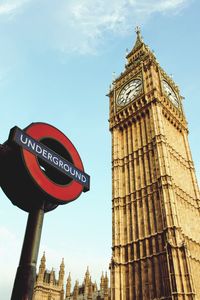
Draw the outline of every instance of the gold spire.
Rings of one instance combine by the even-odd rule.
[[[64,258],[62,258],[61,265],[60,264],[60,269],[64,269],[65,265],[64,264]]]
[[[138,48],[143,44],[143,40],[141,34],[141,29],[138,25],[135,29],[136,35],[137,33],[137,38],[134,46],[133,49],[137,49]]]
[[[41,262],[39,267],[39,271],[37,280],[39,281],[43,281],[44,273],[45,273],[46,265],[45,266],[46,261],[45,252],[43,252],[43,257],[42,255]]]
[[[62,261],[60,266],[59,277],[59,285],[63,285],[63,283],[65,271],[64,272],[65,267],[64,262],[64,258],[62,258]]]
[[[54,275],[54,270],[53,267],[50,273],[50,284],[54,282],[55,274]]]
[[[70,271],[67,279],[66,290],[66,298],[69,297],[70,297],[71,293],[71,276]]]
[[[105,281],[104,273],[102,272],[100,284],[100,290],[103,291],[104,289],[104,279]]]
[[[41,259],[41,265],[43,263],[44,265],[46,261],[45,252],[44,250],[43,255]]]
[[[73,293],[73,300],[77,300],[79,291],[79,284],[78,280],[76,280]]]
[[[104,280],[104,272],[102,270],[101,280]]]
[[[79,282],[77,279],[75,282],[75,288],[77,289],[78,288]]]
[[[71,282],[71,274],[70,271],[67,279],[67,282]]]
[[[141,33],[141,27],[140,26],[136,26],[135,31],[138,37],[142,40]]]
[[[92,299],[93,289],[92,281],[91,280],[91,276],[90,279],[88,291],[88,300],[91,299]]]
[[[141,29],[138,25],[135,29],[135,30],[137,37],[134,45],[132,49],[126,56],[127,62],[127,66],[130,62],[129,59],[138,49],[144,45],[145,45],[142,38],[141,31]]]
[[[85,275],[84,282],[87,286],[89,283],[90,275],[89,271],[89,267],[87,265],[87,269]]]
[[[108,280],[107,271],[105,274],[104,283],[104,288],[106,292],[108,289]]]

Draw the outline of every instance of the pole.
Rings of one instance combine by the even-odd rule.
[[[40,241],[42,229],[44,215],[44,211],[43,206],[42,208],[38,208],[29,213],[22,249],[21,254],[19,265],[16,274],[15,280],[11,297],[11,300],[32,300],[34,285],[36,277],[36,266],[38,255]]]

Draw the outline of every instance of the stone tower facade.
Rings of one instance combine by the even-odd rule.
[[[168,300],[173,299],[200,300],[200,209],[199,192],[188,141],[188,132],[187,123],[182,106],[182,99],[179,89],[170,76],[161,68],[154,55],[143,41],[139,28],[136,29],[137,37],[134,47],[128,55],[125,69],[118,78],[113,81],[109,94],[110,100],[110,129],[112,136],[112,235],[111,286],[111,300],[154,300],[159,299]]]
[[[66,296],[65,300],[110,300],[110,289],[108,284],[108,280],[107,273],[106,274],[102,274],[101,278],[100,289],[98,289],[96,282],[92,282],[91,276],[90,275],[88,267],[82,284],[81,283],[80,285],[78,281],[76,281],[72,292],[71,293],[69,288],[67,293],[67,287],[66,290]],[[69,276],[67,280],[67,286],[69,281],[69,280]]]
[[[108,277],[106,272],[105,275],[102,273],[100,285],[100,289],[98,289],[96,282],[93,282],[90,275],[89,268],[87,268],[82,285],[76,280],[74,287],[72,287],[72,282],[70,272],[67,278],[65,292],[64,289],[64,279],[65,271],[64,260],[62,260],[60,267],[58,279],[56,279],[56,275],[54,270],[48,271],[46,268],[46,258],[44,253],[42,257],[34,288],[33,300],[110,300],[110,291]]]
[[[46,260],[45,253],[44,253],[41,259],[41,264],[40,262],[39,270],[34,287],[33,300],[64,300],[64,262],[63,259],[60,266],[59,277],[58,279],[56,279],[55,272],[53,269],[51,271],[47,271],[46,268]]]

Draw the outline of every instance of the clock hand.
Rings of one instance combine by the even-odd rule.
[[[140,82],[137,86],[136,84],[136,88],[139,88],[137,87],[141,86],[141,84]]]
[[[126,100],[128,98],[130,93],[131,93],[131,90],[129,90],[126,94]]]

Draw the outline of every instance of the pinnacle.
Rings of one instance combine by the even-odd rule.
[[[89,266],[87,266],[86,275],[89,275]]]
[[[76,287],[78,287],[79,283],[78,279],[77,281],[76,279],[75,286]]]
[[[44,250],[43,255],[41,259],[41,261],[44,260],[42,261],[46,261],[45,252]]]
[[[42,256],[40,264],[40,268],[45,268],[46,259],[45,254],[45,252],[43,252],[43,256]]]
[[[144,44],[141,33],[141,29],[138,25],[135,29],[135,31],[137,35],[137,37],[134,45],[131,51],[127,54],[128,51],[126,51],[126,55],[127,53],[126,57],[127,59]]]
[[[136,49],[137,48],[143,44],[143,40],[141,34],[141,29],[138,25],[135,29],[136,35],[137,33],[137,38],[133,49]]]
[[[64,259],[63,257],[61,263],[60,267],[64,267]]]

